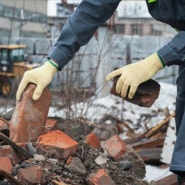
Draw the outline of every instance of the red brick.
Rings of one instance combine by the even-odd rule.
[[[47,118],[45,125],[44,133],[46,133],[50,131],[58,129],[57,128],[57,120],[51,118]]]
[[[11,158],[5,157],[0,157],[0,169],[5,171],[9,173],[11,173],[11,171],[13,167],[12,163],[10,159]]]
[[[21,169],[18,170],[18,174],[17,176],[19,181],[22,182],[26,183],[27,184],[40,184],[42,179],[43,172],[41,167],[39,166],[32,166],[32,167]]]
[[[22,160],[20,156],[13,150],[11,146],[7,145],[4,145],[0,147],[0,157],[6,157],[10,158],[13,164],[14,165],[15,165],[21,162]],[[18,145],[20,146],[24,149],[26,150],[26,145],[20,144]]]
[[[54,157],[52,158],[64,159],[68,158],[71,155],[77,150],[79,143],[74,140],[63,132],[59,130],[55,130],[57,131],[52,131],[47,133],[40,136],[39,137],[37,141],[37,147],[38,152],[43,153],[41,154],[47,153],[47,155]]]
[[[160,90],[160,84],[156,81],[151,79],[139,85],[135,94],[133,98],[131,99],[130,99],[127,97],[124,98],[124,100],[142,107],[151,107],[157,98],[158,98]],[[114,80],[113,84],[110,90],[110,93],[116,96],[121,97],[121,94],[117,93],[116,90],[116,85],[118,78],[119,80],[119,75],[118,77],[115,77]]]
[[[66,163],[66,165],[70,164],[72,162],[73,158],[71,155],[67,160]]]
[[[113,136],[109,139],[104,142],[105,149],[107,150],[108,154],[114,158],[114,160],[119,161],[122,155],[126,153],[126,145],[122,139],[117,135],[115,135]]]
[[[8,132],[9,134],[9,127],[8,122],[4,121],[1,119],[0,120],[0,130],[3,134],[7,135]]]
[[[36,101],[32,100],[32,96],[36,86],[32,84],[30,84],[24,92],[22,96],[22,98],[20,102],[16,102],[16,106],[12,116],[12,118],[10,122],[10,139],[17,143],[21,143],[31,141],[36,141],[39,135],[43,134],[45,124],[47,117],[48,112],[51,98],[51,95],[48,89],[46,87],[43,92],[40,98]]]
[[[104,169],[102,169],[98,170],[96,173],[90,174],[90,175],[87,179],[87,181],[88,185],[115,185],[115,184],[108,174],[106,172]]]
[[[97,135],[93,133],[89,133],[91,134],[88,134],[86,138],[85,143],[89,144],[90,146],[96,148],[96,147],[100,147],[100,140],[97,136]]]

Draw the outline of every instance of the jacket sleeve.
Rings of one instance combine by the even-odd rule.
[[[185,31],[180,31],[169,43],[162,48],[157,51],[157,52],[160,56],[165,64],[166,65],[168,66],[173,65],[178,65],[185,64]]]
[[[121,0],[83,0],[78,7],[74,12],[68,19],[62,30],[62,31],[58,39],[51,50],[48,55],[48,58],[50,58],[57,62],[59,66],[59,70],[60,70],[73,58],[74,54],[78,51],[80,47],[88,43],[98,27],[99,26],[104,23],[109,19],[116,9],[120,1]]]

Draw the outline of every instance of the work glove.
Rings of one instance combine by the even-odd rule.
[[[16,95],[16,100],[19,101],[20,101],[22,94],[26,88],[26,86],[30,83],[32,83],[36,85],[36,88],[33,94],[32,99],[34,100],[38,100],[40,97],[44,89],[47,85],[49,85],[52,80],[53,76],[57,70],[57,65],[56,67],[54,63],[51,63],[51,59],[50,62],[47,62],[43,65],[37,68],[29,70],[25,72],[23,77],[19,85]]]
[[[127,65],[112,72],[107,75],[106,80],[109,80],[117,76],[120,76],[117,82],[116,87],[116,92],[120,94],[123,98],[127,97],[130,99],[132,99],[139,85],[144,82],[148,80],[153,76],[161,69],[165,66],[164,65],[162,61],[159,57],[157,53],[155,53],[153,54],[141,61],[131,64]]]

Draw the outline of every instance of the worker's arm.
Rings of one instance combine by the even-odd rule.
[[[120,75],[120,77],[117,82],[116,87],[116,92],[121,94],[121,95],[124,99],[128,94],[128,98],[132,99],[139,85],[143,82],[147,81],[166,65],[168,66],[173,65],[178,65],[185,64],[185,32],[181,31],[167,44],[155,53],[141,61],[131,64],[125,66],[112,72],[108,75],[106,79],[109,80],[119,75]]]
[[[185,64],[185,31],[180,31],[169,43],[162,48],[157,51],[157,52],[161,57],[166,66],[174,65],[178,65]]]
[[[44,88],[50,83],[56,71],[61,69],[73,58],[74,54],[78,51],[80,47],[86,44],[91,38],[95,32],[98,27],[99,26],[104,23],[109,19],[116,9],[120,1],[121,0],[83,0],[75,11],[68,19],[62,30],[61,34],[54,46],[51,50],[48,57],[51,61],[44,64],[44,65],[38,68],[25,72],[18,89],[16,96],[17,101],[19,101],[24,90],[29,83],[33,83],[37,85],[37,87],[33,95],[33,100],[38,100],[42,93]]]
[[[67,22],[64,26],[61,34],[54,46],[51,50],[49,54],[49,57],[56,61],[59,65],[59,69],[61,69],[72,59],[74,55],[79,49],[79,48],[87,43],[93,35],[99,26],[106,22],[111,16],[115,11],[120,1],[121,0],[83,0],[74,13],[68,18]]]

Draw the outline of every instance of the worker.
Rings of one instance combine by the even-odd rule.
[[[121,94],[123,98],[128,94],[128,98],[132,99],[139,85],[143,82],[153,77],[155,74],[166,66],[179,65],[179,75],[177,81],[176,117],[177,138],[176,142],[170,167],[171,171],[177,174],[180,185],[185,184],[185,141],[184,137],[185,129],[185,112],[184,114],[185,106],[185,0],[146,0],[147,6],[150,13],[157,20],[168,24],[178,31],[175,37],[170,42],[160,49],[143,60],[122,67],[108,74],[106,79],[109,80],[118,75],[121,75],[116,85],[116,91]],[[66,64],[70,61],[78,50],[89,41],[99,26],[106,22],[114,13],[121,0],[83,0],[74,12],[68,19],[62,30],[58,39],[48,54],[48,60],[41,66],[35,69],[30,70],[25,73],[20,83],[16,96],[17,101],[20,101],[22,94],[29,83],[33,83],[36,84],[36,88],[33,94],[33,100],[38,100],[46,86],[51,83],[53,76],[57,71],[61,71]]]

